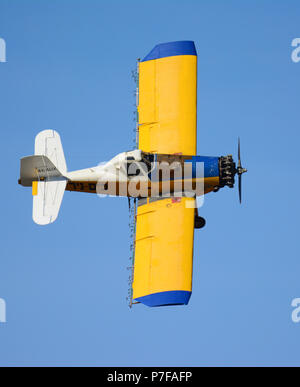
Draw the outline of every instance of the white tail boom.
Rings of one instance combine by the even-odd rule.
[[[45,225],[54,222],[57,218],[63,197],[67,181],[66,173],[67,169],[62,146],[59,134],[53,130],[46,130],[39,133],[35,139],[35,155],[21,158],[20,184],[24,186],[32,186],[33,202],[33,218],[34,222],[40,225]]]

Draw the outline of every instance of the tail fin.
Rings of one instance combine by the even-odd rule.
[[[33,202],[33,218],[34,222],[41,225],[45,225],[54,222],[57,218],[65,189],[67,180],[66,175],[67,171],[65,159],[59,134],[53,130],[46,130],[39,133],[35,139],[35,155],[22,158],[21,161],[20,184],[27,186],[32,186]]]

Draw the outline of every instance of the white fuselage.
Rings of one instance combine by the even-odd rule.
[[[166,164],[155,162],[147,164],[145,158],[141,150],[135,150],[133,151],[120,153],[108,162],[100,164],[94,167],[84,169],[66,173],[65,177],[68,179],[70,184],[74,185],[74,190],[85,191],[87,187],[91,187],[86,192],[95,192],[101,195],[105,195],[135,197],[156,197],[161,195],[166,196],[172,195],[176,192],[176,196],[196,196],[204,194],[204,177],[203,175],[192,178],[192,163],[179,164]],[[164,173],[160,173],[159,169],[164,164]],[[172,169],[173,173],[173,178],[169,177]],[[184,171],[181,169],[184,164]],[[196,182],[196,188],[193,187]]]
[[[97,184],[96,190],[98,194],[128,196],[128,190],[130,191],[129,183],[131,182],[131,190],[135,191],[136,185],[133,181],[140,182],[138,186],[139,190],[147,190],[149,181],[147,170],[140,169],[138,177],[136,176],[128,177],[128,159],[133,162],[137,162],[138,163],[142,161],[142,150],[133,150],[135,151],[124,152],[119,154],[109,161],[105,163],[102,163],[97,166],[67,173],[66,178],[72,182],[92,182]],[[136,196],[135,192],[129,192],[130,196]]]

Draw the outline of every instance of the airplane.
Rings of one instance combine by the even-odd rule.
[[[241,203],[241,177],[247,170],[242,167],[240,153],[240,140],[238,140],[238,164],[234,162],[232,155],[216,157],[198,156],[196,151],[197,129],[197,52],[193,41],[177,41],[156,45],[143,60],[138,60],[137,83],[137,144],[136,149],[119,154],[109,161],[90,168],[68,172],[59,134],[53,130],[45,130],[36,135],[34,155],[21,158],[19,185],[32,188],[33,202],[33,221],[40,225],[44,225],[54,222],[57,217],[65,190],[135,198],[134,218],[133,277],[130,293],[130,306],[140,303],[150,307],[177,305],[188,305],[192,291],[192,280],[194,229],[199,229],[205,226],[205,219],[198,215],[197,198],[226,186],[233,188],[237,174],[239,186],[239,198]]]

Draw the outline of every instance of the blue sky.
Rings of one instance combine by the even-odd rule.
[[[300,35],[300,6],[298,1],[161,1],[26,0],[0,0],[0,35],[7,43],[7,63],[0,63],[0,111],[2,178],[0,197],[1,214],[0,295],[7,302],[7,324],[0,324],[0,365],[117,365],[121,366],[218,365],[299,365],[300,325],[291,321],[291,300],[300,296],[299,227],[299,117],[300,63],[293,63],[291,41]],[[194,40],[198,51],[198,154],[216,156],[237,152],[237,136],[241,137],[243,164],[250,170],[243,178],[243,205],[239,206],[237,190],[225,189],[207,196],[200,214],[208,220],[206,228],[195,232],[193,294],[188,306],[151,309],[139,304],[130,311],[126,303],[129,255],[128,211],[126,198],[101,199],[94,195],[66,192],[58,220],[48,227],[39,227],[31,220],[32,202],[31,191],[17,185],[20,157],[32,154],[35,134],[44,129],[55,129],[60,133],[69,170],[93,166],[133,147],[134,84],[130,76],[138,57],[144,57],[156,44],[176,40]]]

